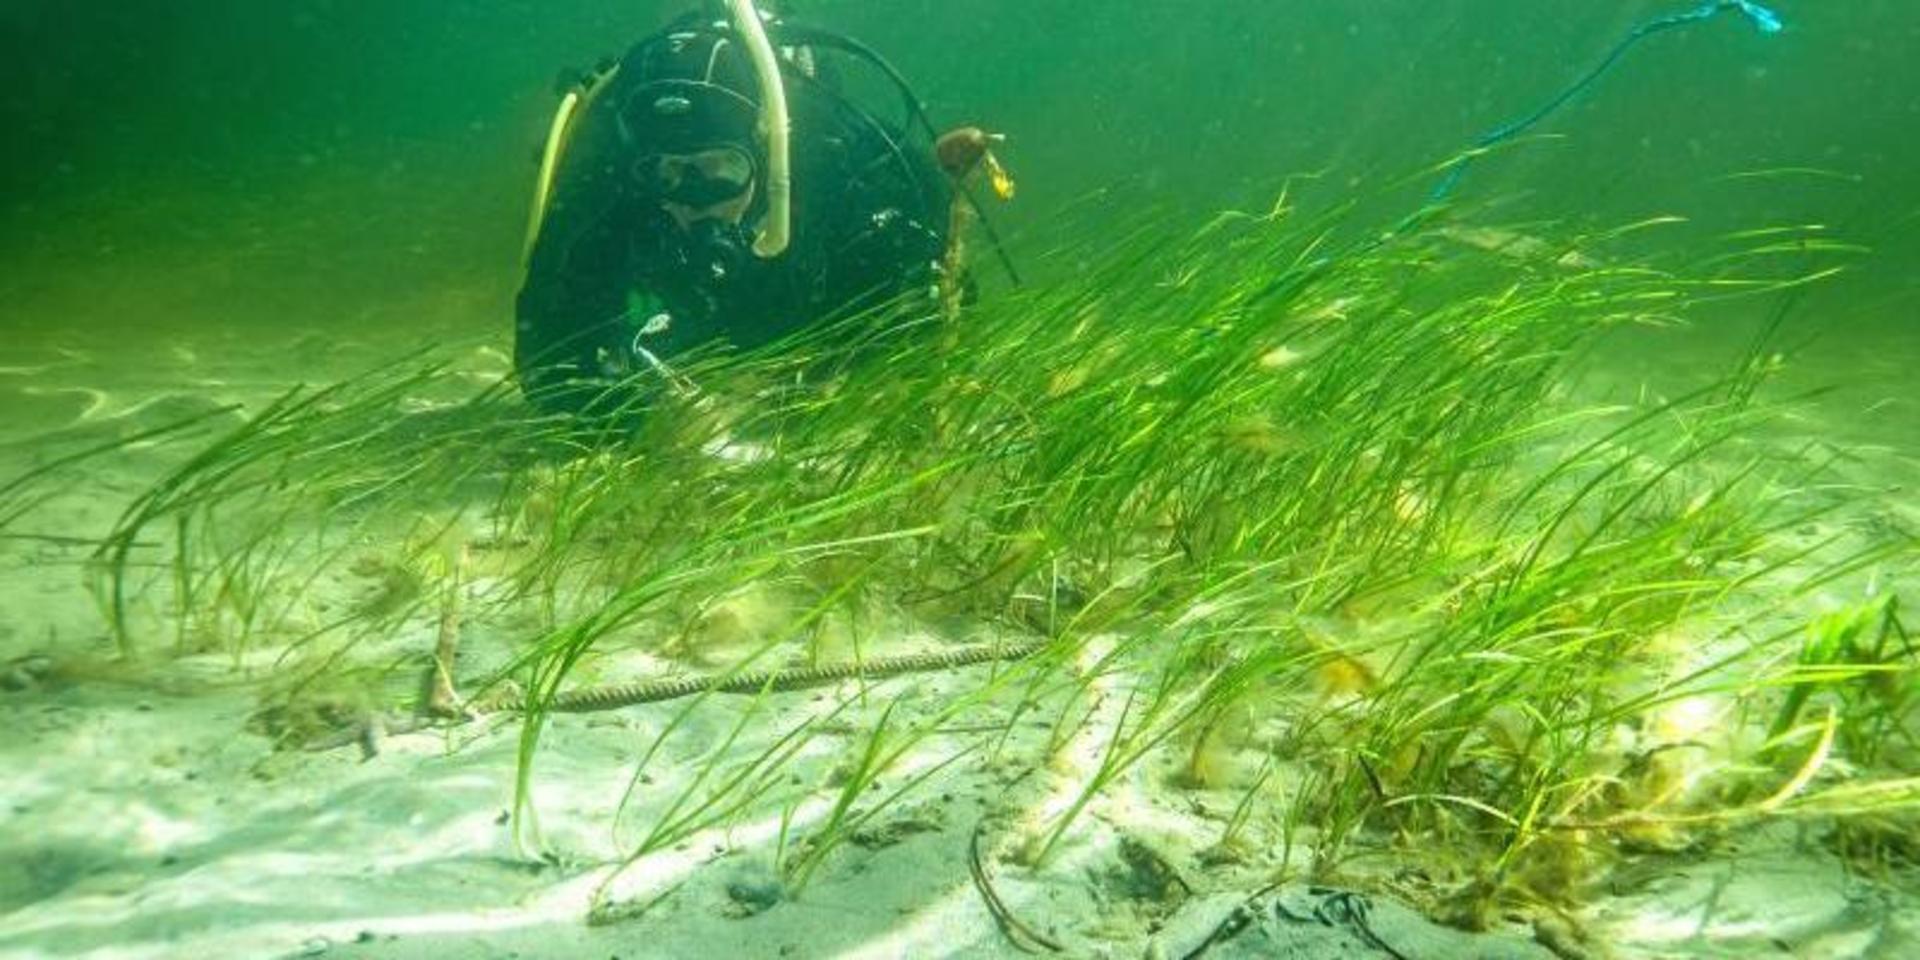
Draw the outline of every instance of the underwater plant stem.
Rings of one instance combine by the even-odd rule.
[[[941,314],[948,321],[957,320],[963,303],[967,274],[968,246],[966,239],[966,231],[977,216],[971,207],[967,205],[960,190],[960,184],[956,181],[954,198],[950,204],[947,240],[947,246],[942,258],[939,282]]]
[[[1029,944],[1036,944],[1054,953],[1064,952],[1065,947],[1057,941],[1035,930],[1013,914],[992,884],[980,847],[984,825],[984,821],[976,824],[969,840],[968,861],[969,872],[975,887],[1000,931],[1014,947],[1024,953],[1035,953]]]
[[[436,641],[433,658],[433,673],[427,706],[428,711],[436,716],[455,717],[463,715],[461,700],[454,683],[454,672],[462,614],[459,601],[458,585],[449,588],[447,596],[443,598],[438,619]]]

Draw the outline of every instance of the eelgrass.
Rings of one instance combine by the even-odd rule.
[[[1915,655],[1885,590],[1855,614],[1820,615],[1814,593],[1899,559],[1912,543],[1788,542],[1835,507],[1802,495],[1813,475],[1753,447],[1761,361],[1680,399],[1635,407],[1583,408],[1561,385],[1595,337],[1624,323],[1665,322],[1699,300],[1790,289],[1824,273],[1766,274],[1772,241],[1699,260],[1695,276],[1626,259],[1648,225],[1576,239],[1525,260],[1453,243],[1436,217],[1367,243],[1339,243],[1337,218],[1294,224],[1285,202],[1267,217],[1221,216],[1187,239],[1141,222],[1055,252],[1057,281],[984,303],[945,323],[900,307],[845,318],[750,355],[677,358],[672,385],[620,384],[586,421],[537,415],[504,387],[428,411],[413,398],[437,388],[435,370],[402,368],[279,400],[136,501],[103,554],[103,594],[124,647],[143,643],[131,609],[139,597],[173,617],[176,644],[295,647],[316,677],[444,597],[541,624],[493,679],[525,689],[519,797],[525,824],[547,705],[607,649],[635,643],[741,674],[784,658],[863,657],[911,625],[950,637],[988,623],[1054,637],[1047,651],[907,720],[886,709],[825,796],[781,779],[818,730],[818,718],[752,738],[767,693],[739,714],[680,795],[645,807],[655,818],[626,841],[634,859],[751,815],[780,815],[779,862],[788,883],[804,887],[851,832],[941,768],[980,751],[1036,766],[1077,738],[1097,741],[1096,759],[1020,848],[1042,863],[1121,774],[1154,763],[1183,788],[1244,789],[1226,834],[1235,846],[1305,842],[1321,875],[1340,873],[1368,853],[1418,860],[1471,923],[1508,898],[1577,900],[1587,870],[1621,844],[1679,845],[1696,829],[1760,815],[1909,816],[1919,798],[1890,775],[1914,756]],[[1662,711],[1709,702],[1741,730],[1772,714],[1760,743],[1725,742],[1703,762]],[[721,642],[717,614],[752,585],[776,585],[790,603],[778,626]],[[338,586],[371,549],[401,574],[387,601],[340,610]],[[169,581],[137,582],[126,545],[160,533],[174,550]],[[939,726],[1016,693],[1010,719],[957,744]],[[667,741],[716,699],[705,695],[673,710],[634,773],[629,799]],[[1051,710],[1046,745],[1013,738],[1015,721]],[[1232,752],[1256,755],[1249,783],[1230,774]],[[1817,644],[1795,645],[1797,626],[1818,615]],[[866,800],[883,775],[901,785]]]
[[[211,411],[123,434],[85,442],[63,442],[60,436],[36,438],[37,462],[0,482],[0,534],[4,534],[22,519],[34,513],[95,463],[112,455],[145,445],[169,442],[184,443],[200,438],[209,422],[233,413],[235,408],[221,407]]]

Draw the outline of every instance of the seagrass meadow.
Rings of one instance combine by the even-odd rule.
[[[676,11],[599,1],[570,12],[482,0],[459,5],[203,5],[132,48],[133,13],[21,7],[17,123],[41,133],[9,177],[0,388],[0,712],[9,731],[0,802],[0,957],[1904,957],[1920,954],[1920,511],[1911,228],[1920,221],[1900,56],[1875,42],[1920,35],[1908,11],[1725,4],[1641,43],[1563,104],[1554,95],[1668,5],[1579,14],[1355,4],[1183,7],[789,4],[883,49],[939,114],[992,121],[1022,192],[995,216],[1020,283],[972,236],[979,297],[944,309],[917,295],[847,310],[752,350],[715,342],[602,389],[586,412],[559,413],[513,372],[511,311],[546,75]],[[107,110],[140,66],[153,102]],[[257,116],[203,107],[221,89]]]

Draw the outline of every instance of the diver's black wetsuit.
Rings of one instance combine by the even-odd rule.
[[[752,253],[752,237],[765,212],[765,146],[757,134],[758,88],[744,42],[714,16],[691,15],[636,45],[588,95],[573,122],[517,302],[516,363],[526,392],[544,405],[577,410],[594,404],[610,384],[637,372],[639,383],[666,358],[720,339],[742,348],[761,345],[847,307],[932,288],[942,251],[950,186],[933,162],[926,134],[905,117],[882,119],[851,101],[830,79],[831,68],[865,69],[842,62],[853,45],[813,45],[839,39],[772,22],[768,30],[776,47],[788,46],[781,62],[791,118],[792,242],[785,254],[765,260]],[[732,195],[732,216],[689,216],[689,209],[725,206]]]

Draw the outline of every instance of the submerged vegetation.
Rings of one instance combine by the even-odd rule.
[[[947,765],[984,762],[1047,772],[1059,795],[1019,824],[1015,859],[1041,864],[1057,853],[1104,791],[1134,775],[1234,797],[1216,849],[1224,859],[1302,850],[1275,863],[1322,878],[1363,875],[1386,854],[1402,885],[1473,926],[1505,904],[1574,904],[1621,850],[1680,848],[1761,818],[1819,818],[1848,852],[1883,862],[1909,857],[1920,788],[1920,666],[1888,576],[1911,558],[1911,538],[1862,539],[1840,522],[1848,499],[1825,480],[1823,450],[1783,451],[1759,438],[1767,352],[1680,397],[1594,407],[1568,388],[1585,352],[1614,327],[1671,320],[1706,300],[1767,295],[1808,279],[1770,274],[1772,235],[1683,264],[1633,257],[1646,224],[1602,234],[1477,244],[1439,217],[1360,244],[1343,241],[1341,217],[1305,221],[1284,200],[1266,215],[1223,214],[1184,238],[1144,218],[1053,249],[1046,283],[982,302],[949,321],[898,310],[861,314],[755,353],[686,359],[670,382],[616,395],[623,412],[586,421],[539,414],[506,382],[477,392],[426,358],[281,399],[193,456],[134,502],[98,556],[99,594],[123,651],[221,652],[266,679],[262,726],[292,746],[383,704],[450,714],[507,701],[523,706],[520,814],[529,825],[539,749],[555,697],[646,664],[724,677],[788,665],[846,664],[972,640],[1037,650],[922,709],[872,712],[826,784],[794,783],[786,771],[869,692],[846,684],[801,723],[773,731],[772,686],[741,704],[680,794],[634,809],[660,746],[716,706],[704,693],[673,707],[634,770],[621,835],[635,861],[713,826],[775,816],[780,877],[795,890]],[[436,646],[486,633],[502,640],[461,670],[418,683]],[[170,560],[156,569],[128,562],[136,542],[163,543]]]

